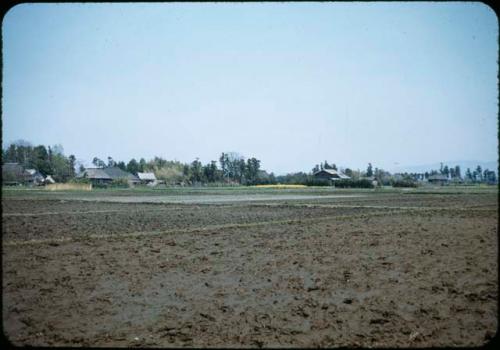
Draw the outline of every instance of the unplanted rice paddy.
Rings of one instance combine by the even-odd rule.
[[[15,345],[50,346],[230,347],[471,346],[482,345],[494,336],[497,328],[497,255],[498,205],[496,188],[415,190],[337,190],[329,188],[222,188],[218,189],[102,190],[87,192],[53,192],[37,190],[2,190],[2,239],[3,327],[5,336]]]

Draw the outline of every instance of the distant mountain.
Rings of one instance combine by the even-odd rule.
[[[481,166],[482,170],[487,169],[495,171],[498,175],[498,161],[480,161],[461,160],[457,161],[443,161],[443,166],[448,164],[448,167],[454,167],[459,164],[462,176],[464,176],[466,170],[468,167],[472,171],[479,165]],[[413,173],[423,173],[426,171],[437,170],[439,171],[440,167],[440,163],[431,163],[433,164],[418,165],[398,166],[389,171],[392,173],[404,172]]]

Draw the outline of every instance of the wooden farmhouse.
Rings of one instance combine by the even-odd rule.
[[[103,184],[109,184],[114,180],[123,179],[127,180],[132,185],[140,183],[140,181],[138,177],[121,169],[117,167],[109,167],[107,168],[88,168],[83,171],[78,177],[86,178],[90,180],[92,184],[96,185]]]
[[[434,174],[436,175],[430,175],[428,178],[428,183],[434,184],[437,185],[445,185],[449,183],[449,180],[447,176],[439,174]]]
[[[31,186],[36,185],[40,185],[44,184],[45,177],[41,173],[35,169],[26,169],[18,163],[6,163],[2,165],[2,181],[3,185],[26,185]]]
[[[333,181],[345,179],[350,179],[350,177],[337,170],[333,169],[325,169],[318,171],[313,174],[314,178],[318,179],[329,180]]]

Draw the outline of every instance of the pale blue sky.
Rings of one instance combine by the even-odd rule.
[[[127,161],[131,158],[160,156],[189,163],[197,156],[204,163],[218,158],[221,151],[234,151],[261,159],[263,168],[278,173],[309,170],[323,159],[347,167],[365,169],[367,163],[390,170],[396,166],[468,159],[497,160],[497,51],[498,23],[495,13],[483,3],[427,3],[223,3],[201,4],[22,4],[11,9],[3,19],[3,145],[18,139],[25,139],[35,144],[63,144],[66,153],[88,161],[95,156]]]

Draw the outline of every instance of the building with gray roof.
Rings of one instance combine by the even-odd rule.
[[[105,168],[88,168],[79,175],[79,177],[87,178],[94,184],[108,184],[115,180],[123,179],[127,180],[129,184],[136,184],[140,182],[139,178],[136,176],[117,167],[109,167]]]
[[[318,179],[335,180],[350,179],[350,177],[337,170],[333,169],[324,169],[314,173],[313,176]]]

